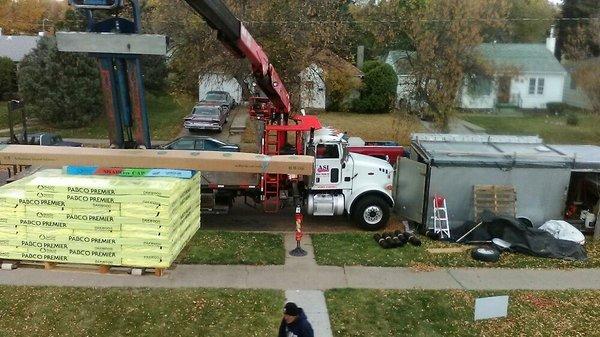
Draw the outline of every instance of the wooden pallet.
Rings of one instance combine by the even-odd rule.
[[[475,219],[479,219],[482,213],[487,210],[497,215],[516,217],[516,191],[513,186],[499,185],[474,185],[474,211]]]
[[[129,267],[123,266],[98,265],[78,264],[72,264],[43,261],[19,260],[3,260],[2,263],[11,263],[18,267],[45,269],[46,270],[65,270],[87,272],[95,272],[101,274],[126,274],[131,269],[153,270],[154,275],[160,277],[164,275],[166,269],[164,268]]]

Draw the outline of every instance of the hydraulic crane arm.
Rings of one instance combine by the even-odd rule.
[[[278,73],[269,61],[268,57],[261,47],[250,34],[242,23],[227,7],[221,0],[185,0],[194,10],[204,18],[209,26],[218,31],[218,39],[239,58],[246,58],[250,61],[253,73],[258,85],[270,100],[278,112],[284,114],[289,115],[291,108],[289,95]]]

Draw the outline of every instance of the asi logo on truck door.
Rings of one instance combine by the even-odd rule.
[[[316,169],[316,170],[317,175],[328,175],[330,172],[330,166],[328,165],[318,165]]]

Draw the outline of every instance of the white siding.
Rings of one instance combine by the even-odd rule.
[[[565,75],[561,74],[525,74],[511,80],[510,95],[510,104],[526,109],[545,109],[547,103],[563,102],[563,90],[565,82]],[[469,95],[468,88],[466,84],[462,88],[460,104],[461,108],[468,109],[491,109],[495,108],[498,101],[498,82],[494,81],[490,95]],[[529,85],[531,77],[536,79],[536,85],[534,94],[529,94]],[[538,89],[537,85],[540,78],[544,80],[543,94],[538,94]]]
[[[231,76],[226,75],[222,74],[211,74],[201,75],[199,79],[199,101],[205,98],[207,92],[212,91],[224,91],[229,92],[232,96],[238,103],[242,102],[242,89],[237,80]]]
[[[492,109],[495,107],[497,99],[497,82],[492,82],[490,93],[487,95],[473,95],[469,94],[469,89],[468,84],[463,85],[462,90],[460,103],[462,109]]]
[[[398,105],[402,99],[405,102],[410,102],[412,98],[412,92],[414,85],[414,77],[411,75],[398,75],[398,80],[396,96],[396,102]]]
[[[515,97],[520,97],[520,107],[526,109],[532,109],[537,108],[542,109],[546,108],[546,103],[563,102],[563,91],[565,79],[565,74],[524,74],[511,80],[511,101],[515,99]],[[543,94],[538,94],[536,85],[536,91],[532,94],[529,93],[530,78],[535,78],[537,83],[537,79],[544,78],[544,87]]]
[[[326,109],[326,90],[325,83],[323,79],[323,69],[314,64],[313,64],[300,73],[301,83],[300,98],[301,108],[318,109]]]

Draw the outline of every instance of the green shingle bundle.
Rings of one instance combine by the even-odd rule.
[[[61,170],[46,170],[0,188],[0,259],[47,261],[51,262],[158,268],[168,268],[199,227],[200,221],[200,174],[196,173],[191,179],[164,177],[80,176],[63,174]]]

